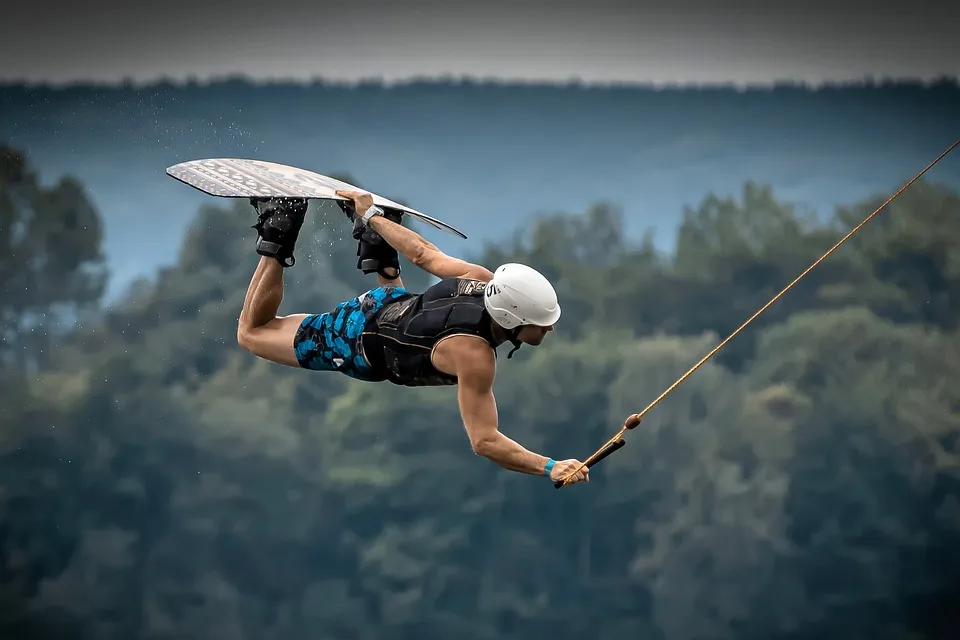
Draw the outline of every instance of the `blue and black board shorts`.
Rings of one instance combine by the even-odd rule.
[[[356,379],[367,381],[381,381],[383,376],[376,376],[359,349],[358,339],[372,317],[389,302],[411,295],[405,288],[387,285],[375,288],[355,298],[341,303],[331,312],[309,315],[302,321],[294,340],[294,348],[299,365],[306,369],[318,371],[336,371]]]

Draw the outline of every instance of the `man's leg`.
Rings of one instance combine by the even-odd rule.
[[[258,230],[257,253],[262,256],[249,285],[238,323],[238,342],[243,348],[257,356],[278,363],[293,367],[300,366],[293,345],[301,323],[309,314],[298,314],[282,317],[277,316],[283,295],[283,270],[295,263],[293,253],[307,207],[307,201],[302,199],[251,200],[259,215],[258,223],[254,227]]]
[[[304,313],[280,317],[276,315],[282,301],[284,285],[283,280],[283,268],[277,260],[271,257],[261,257],[248,288],[238,325],[238,342],[241,347],[259,357],[281,364],[293,367],[300,366],[294,347],[296,335],[302,322],[309,315]]]

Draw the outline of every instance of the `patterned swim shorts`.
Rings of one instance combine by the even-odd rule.
[[[294,339],[295,354],[301,367],[317,371],[336,371],[359,380],[370,381],[381,381],[383,376],[376,376],[360,351],[358,340],[369,320],[387,303],[411,295],[405,288],[392,286],[382,286],[373,289],[355,298],[341,303],[331,312],[310,315],[303,320]]]

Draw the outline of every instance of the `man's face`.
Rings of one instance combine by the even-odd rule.
[[[523,343],[535,346],[540,345],[543,341],[547,333],[553,330],[553,325],[545,327],[534,325],[523,325],[518,332],[517,339]]]

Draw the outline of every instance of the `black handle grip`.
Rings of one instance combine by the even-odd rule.
[[[591,463],[587,465],[587,468],[591,468],[616,451],[625,446],[627,440],[621,439],[616,441],[605,448]],[[559,480],[554,483],[555,488],[560,489],[563,485],[563,480]]]

